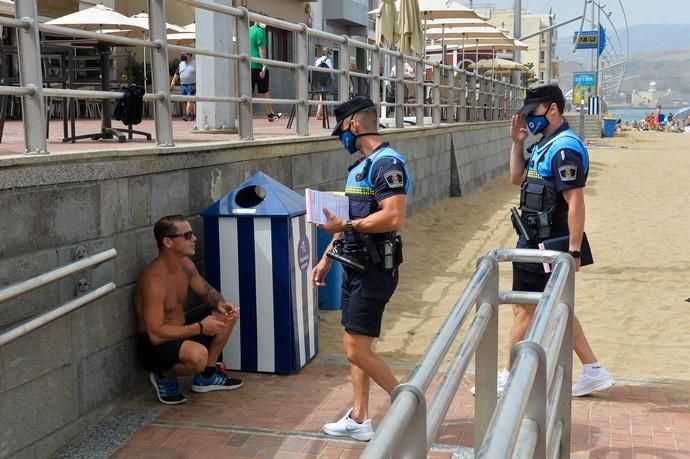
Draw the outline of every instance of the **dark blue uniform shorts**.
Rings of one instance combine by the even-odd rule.
[[[374,337],[380,337],[382,317],[385,307],[394,292],[398,282],[398,269],[391,272],[385,272],[376,265],[369,264],[367,274],[362,274],[345,268],[343,273],[342,296],[342,316],[341,323],[348,333],[364,335]]]

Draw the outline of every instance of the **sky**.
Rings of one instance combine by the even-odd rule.
[[[599,0],[600,4],[609,11],[613,10],[611,20],[617,28],[624,25],[620,4],[624,6],[629,25],[645,24],[682,23],[690,24],[690,10],[688,6],[689,0],[664,0],[660,2],[655,2],[648,0]],[[582,14],[584,0],[522,0],[522,8],[533,14],[543,14],[548,13],[551,7],[556,14],[557,23]],[[479,7],[483,4],[492,4],[499,8],[513,8],[514,0],[477,0],[472,3]],[[587,19],[591,18],[591,5],[588,5]],[[467,5],[471,3],[467,0],[461,0],[463,4]],[[571,27],[565,26],[565,31]],[[606,20],[601,22],[606,25]]]

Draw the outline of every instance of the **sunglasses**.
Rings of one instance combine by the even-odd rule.
[[[182,237],[187,240],[191,240],[194,235],[193,231],[188,231],[184,233],[178,233],[165,236],[165,237],[172,238]]]

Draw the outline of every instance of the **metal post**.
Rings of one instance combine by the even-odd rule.
[[[244,58],[237,62],[238,90],[238,96],[245,100],[239,104],[239,133],[241,139],[253,139],[253,112],[252,95],[251,72],[249,33],[249,11],[242,6],[241,9],[243,16],[236,18],[236,33],[237,47],[238,53]]]
[[[381,54],[380,47],[377,45],[375,50],[371,54],[371,75],[373,75],[373,79],[370,79],[370,98],[377,106],[377,113],[381,113],[380,107],[381,97],[381,81],[380,77],[381,59]]]
[[[463,122],[467,122],[467,76],[465,70],[460,70],[460,78],[459,85],[460,95],[459,102],[460,110],[459,117],[458,121]]]
[[[498,276],[499,270],[497,258],[490,256],[484,256],[478,260],[477,267],[487,258],[491,263],[491,268],[485,286],[477,297],[476,304],[478,310],[480,305],[486,303],[494,306],[494,312],[488,320],[486,327],[475,352],[475,412],[474,435],[474,449],[475,457],[478,457],[479,451],[490,423],[497,402],[496,391],[497,378],[496,371],[498,364]]]
[[[45,102],[42,92],[43,85],[41,69],[40,52],[40,44],[38,26],[37,2],[27,0],[15,2],[15,12],[16,18],[32,22],[30,27],[24,29],[16,28],[20,74],[20,85],[35,90],[33,96],[25,95],[21,97],[25,145],[25,154],[48,154],[47,148],[45,119],[46,115]]]
[[[349,60],[350,56],[349,43],[350,40],[348,36],[343,35],[344,42],[339,45],[339,67],[340,73],[338,77],[338,91],[339,101],[342,102],[349,100]]]
[[[513,36],[517,39],[521,39],[521,0],[514,0],[514,25]],[[519,71],[513,71],[512,76],[512,83],[519,86],[521,82],[521,76]],[[517,63],[521,63],[521,52],[516,49],[513,53],[513,61]]]
[[[424,122],[424,114],[425,92],[426,88],[424,85],[424,70],[425,66],[423,61],[418,61],[415,65],[415,74],[417,78],[416,87],[416,96],[415,98],[418,105],[415,109],[416,125],[419,126],[423,126]]]
[[[585,103],[583,98],[580,102],[580,111],[579,115],[580,115],[579,135],[580,139],[584,140],[585,138]]]
[[[476,77],[474,73],[472,73],[467,75],[468,97],[469,98],[468,109],[469,116],[468,117],[468,121],[473,122],[477,120],[476,105]]]
[[[296,90],[298,102],[296,106],[297,135],[301,136],[305,136],[309,135],[308,122],[308,114],[310,107],[307,102],[308,98],[308,73],[307,68],[309,55],[308,40],[308,27],[304,24],[300,24],[302,31],[295,32],[296,46],[296,59],[300,67],[295,69],[295,76]],[[329,112],[323,111],[327,114]]]
[[[403,392],[411,392],[415,395],[418,405],[404,431],[399,442],[394,451],[393,456],[397,459],[413,459],[422,458],[427,456],[426,431],[426,421],[427,411],[425,395],[423,391],[411,384],[404,383],[397,386],[394,390],[391,396],[392,401]]]
[[[557,361],[557,367],[563,368],[563,382],[557,403],[558,405],[556,412],[557,424],[559,419],[563,424],[563,429],[561,434],[558,459],[568,459],[570,456],[571,432],[571,397],[572,389],[570,383],[572,380],[572,357],[574,309],[575,307],[575,269],[574,260],[572,260],[571,265],[561,297],[561,302],[567,305],[569,310],[568,319],[563,338],[559,355]]]
[[[400,53],[395,58],[396,75],[395,78],[395,128],[404,128],[404,112],[405,110],[403,105],[404,101],[404,66],[402,54]]]
[[[446,119],[447,122],[452,122],[456,121],[456,108],[454,102],[455,71],[453,67],[452,69],[448,70],[444,70],[447,72],[447,85],[450,87],[447,89],[448,93],[448,103]]]
[[[156,138],[157,146],[173,146],[172,116],[168,75],[169,71],[168,62],[167,37],[166,26],[165,0],[149,0],[149,32],[150,40],[159,43],[160,47],[151,49],[152,57],[151,61],[153,93],[164,97],[154,101],[154,107]]]
[[[434,63],[433,70],[433,99],[432,120],[432,124],[436,126],[440,125],[441,119],[441,111],[440,102],[441,104],[440,83],[441,77],[440,73],[441,69],[438,63]]]

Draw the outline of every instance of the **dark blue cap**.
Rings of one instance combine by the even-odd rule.
[[[339,135],[343,121],[348,117],[366,108],[373,107],[374,105],[373,101],[367,97],[363,96],[356,96],[351,99],[335,107],[334,112],[336,119],[336,125],[331,135]]]

